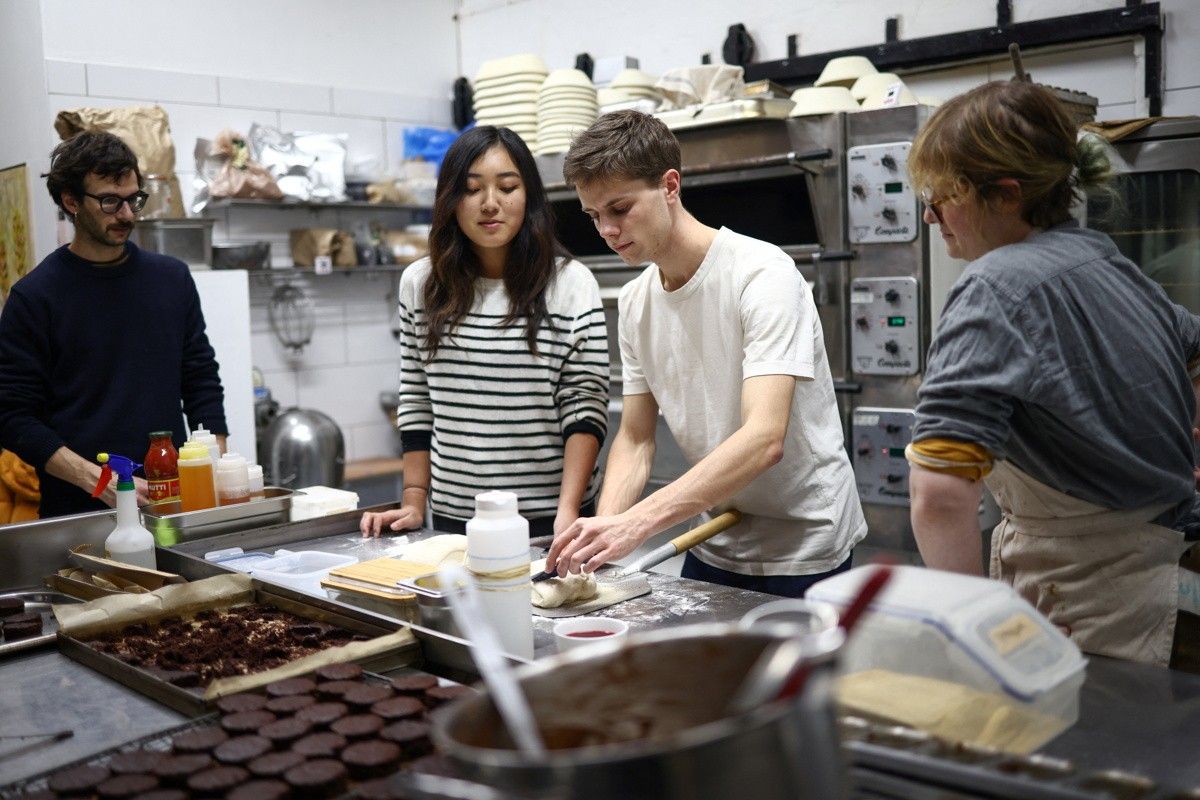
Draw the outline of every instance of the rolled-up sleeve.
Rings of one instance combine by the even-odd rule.
[[[1005,458],[1014,400],[1028,397],[1037,373],[1037,356],[1022,325],[1023,310],[1006,301],[983,279],[969,278],[956,287],[948,300],[930,351],[924,381],[920,387],[913,441],[941,438],[982,445],[996,458]]]
[[[591,433],[603,444],[607,430],[607,408],[609,388],[609,364],[606,325],[598,287],[593,277],[585,290],[578,292],[576,299],[579,303],[569,334],[570,347],[561,368],[555,396],[564,441],[575,433]]]

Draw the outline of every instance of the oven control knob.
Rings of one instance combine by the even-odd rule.
[[[884,154],[881,159],[880,164],[887,169],[891,171],[897,171],[897,163],[894,157],[889,154]]]
[[[857,450],[857,455],[864,458],[869,456],[872,452],[872,448],[868,445],[863,444],[859,446]]]
[[[885,343],[884,348],[889,354],[894,355],[899,352],[899,347],[898,343],[894,340],[889,340]]]
[[[895,484],[903,481],[904,477],[903,475],[893,474],[887,474],[886,479],[887,483],[891,484]]]
[[[881,212],[882,217],[890,223],[896,223],[898,216],[896,210],[888,205]]]
[[[851,191],[854,196],[859,199],[865,199],[866,195],[866,187],[860,183],[855,183],[851,185]]]
[[[858,316],[855,321],[857,327],[865,331],[869,326],[869,322],[867,316]]]
[[[899,293],[896,289],[892,288],[887,290],[884,295],[884,299],[889,303],[896,303],[900,297]]]

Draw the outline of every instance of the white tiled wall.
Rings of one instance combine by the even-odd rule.
[[[50,117],[46,126],[46,151],[58,140],[51,124],[58,111],[84,106],[105,107],[155,103],[168,112],[185,206],[191,203],[195,139],[210,138],[226,127],[245,133],[255,122],[289,129],[348,134],[348,163],[370,165],[373,170],[394,169],[402,157],[402,132],[409,125],[449,125],[451,115],[441,87],[430,87],[429,95],[419,95],[56,60],[45,61]],[[395,437],[378,401],[379,392],[397,388],[399,348],[388,330],[398,275],[367,273],[298,278],[315,303],[317,320],[312,343],[298,355],[287,352],[271,329],[267,308],[279,276],[251,276],[251,354],[272,393],[284,408],[293,405],[325,411],[342,426],[349,460],[396,455]],[[375,218],[389,227],[401,227],[411,221],[405,213],[352,210],[313,211],[267,208],[259,209],[224,209],[214,213],[214,244],[270,241],[274,266],[291,265],[288,234],[290,228],[333,227],[350,230]]]

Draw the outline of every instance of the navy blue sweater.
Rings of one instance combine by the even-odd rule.
[[[44,465],[59,447],[66,446],[85,459],[94,459],[98,452],[115,452],[141,461],[148,448],[150,431],[171,430],[177,447],[185,440],[184,413],[193,428],[202,423],[216,434],[227,434],[222,391],[213,349],[208,342],[197,290],[186,265],[177,259],[142,250],[128,243],[128,259],[116,266],[95,266],[61,246],[14,286],[0,313],[0,444],[37,469],[41,483],[41,516],[46,517],[104,509],[104,505],[79,488],[45,474]]]

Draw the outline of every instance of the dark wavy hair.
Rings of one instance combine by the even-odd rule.
[[[143,182],[135,154],[120,138],[108,132],[84,131],[56,145],[51,155],[50,171],[42,176],[47,179],[47,188],[56,205],[65,211],[62,201],[62,193],[68,193],[83,203],[84,193],[84,178],[91,172],[101,177],[119,181],[132,171],[137,177],[140,188]]]
[[[499,326],[509,325],[523,317],[527,346],[532,354],[537,355],[537,334],[542,325],[550,324],[545,301],[545,292],[557,269],[557,258],[570,256],[556,238],[554,215],[532,154],[519,136],[505,127],[479,126],[463,134],[450,146],[440,169],[433,211],[430,239],[431,275],[424,288],[424,303],[428,325],[425,342],[431,360],[444,337],[448,336],[471,308],[475,298],[475,280],[481,273],[481,266],[469,240],[457,223],[456,208],[466,192],[470,166],[492,147],[501,146],[506,150],[519,171],[525,191],[525,212],[521,227],[509,246],[503,279],[510,301],[509,312]]]

